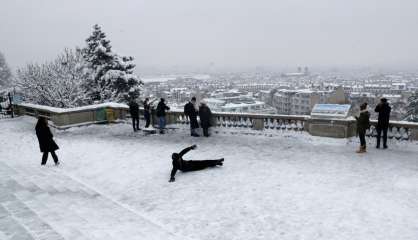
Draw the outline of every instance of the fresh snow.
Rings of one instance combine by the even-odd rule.
[[[134,226],[145,231],[165,231],[190,239],[240,239],[337,239],[342,240],[369,239],[418,239],[418,142],[404,142],[390,141],[389,150],[379,150],[372,148],[374,141],[369,140],[369,153],[361,155],[354,153],[358,145],[357,139],[337,139],[313,137],[303,133],[292,133],[284,131],[258,132],[249,130],[241,132],[225,129],[215,129],[218,133],[209,138],[190,138],[187,128],[171,129],[166,135],[148,135],[141,133],[133,133],[130,124],[96,125],[59,131],[53,130],[60,149],[57,153],[62,163],[58,168],[51,166],[39,167],[41,156],[34,131],[35,119],[28,117],[0,120],[0,164],[24,170],[27,177],[40,178],[53,172],[58,180],[60,175],[69,176],[103,196],[136,213],[137,217],[124,218],[120,221],[99,215],[95,218],[103,225],[114,225],[114,229],[106,228],[107,235],[104,239],[139,239],[128,226]],[[171,166],[171,153],[195,143],[199,147],[186,155],[184,159],[205,159],[225,157],[225,166],[191,173],[178,172],[174,183],[168,183]],[[64,235],[67,225],[93,236],[95,235],[84,227],[84,223],[61,218],[44,211],[40,218],[60,226]],[[88,207],[94,208],[87,200],[77,212],[82,216],[89,217]],[[39,180],[39,184],[49,184],[53,188],[55,181],[51,179],[46,183]],[[126,228],[123,238],[115,231]],[[52,212],[55,205],[44,204]],[[46,201],[54,201],[54,197],[45,196]],[[149,227],[156,223],[162,229]],[[97,234],[102,233],[96,229],[90,230]],[[65,201],[66,195],[59,195]],[[52,165],[50,158],[48,164]]]
[[[73,112],[78,111],[89,110],[105,108],[107,107],[112,108],[125,108],[125,109],[129,108],[128,105],[120,103],[110,102],[106,103],[105,103],[90,105],[80,107],[68,108],[60,108],[47,106],[34,104],[30,103],[20,103],[19,105],[27,107],[34,108],[41,110],[57,113]]]

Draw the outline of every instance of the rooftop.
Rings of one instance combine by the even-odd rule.
[[[0,223],[0,238],[14,233],[32,240],[42,235],[46,239],[57,239],[61,236],[71,239],[165,239],[363,239],[416,239],[418,235],[418,143],[391,141],[388,150],[378,150],[371,148],[367,154],[360,155],[353,153],[358,146],[357,139],[336,139],[315,137],[302,133],[276,131],[276,134],[262,134],[256,131],[244,132],[237,130],[219,129],[209,138],[189,138],[187,128],[174,129],[163,135],[145,135],[141,133],[133,133],[129,124],[95,125],[53,132],[61,149],[57,153],[62,163],[58,168],[51,165],[41,167],[39,150],[34,130],[35,119],[28,117],[0,120]],[[176,182],[168,183],[171,166],[170,154],[192,144],[197,144],[198,148],[186,155],[184,159],[205,159],[225,157],[225,166],[191,173],[177,173]],[[373,146],[373,140],[369,139],[369,146]]]

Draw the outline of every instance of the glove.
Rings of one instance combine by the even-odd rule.
[[[175,178],[170,178],[169,182],[175,182]]]
[[[197,145],[193,145],[191,146],[193,150],[197,148]]]

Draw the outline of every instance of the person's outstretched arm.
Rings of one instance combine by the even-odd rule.
[[[177,171],[177,168],[173,166],[171,173],[171,176],[169,182],[174,182],[175,180],[175,175]]]
[[[180,157],[184,157],[182,156],[184,155],[191,150],[196,148],[196,145],[193,145],[184,149],[179,153]]]

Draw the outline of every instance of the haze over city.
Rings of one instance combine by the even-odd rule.
[[[146,1],[130,1],[74,0],[70,1],[56,0],[2,0],[0,10],[0,46],[10,66],[14,69],[31,62],[42,62],[52,59],[66,47],[84,46],[84,41],[91,31],[92,24],[100,24],[112,43],[113,48],[122,54],[134,56],[138,67],[137,72],[141,75],[141,68],[178,66],[205,69],[210,66],[217,68],[235,68],[242,69],[264,66],[282,68],[294,68],[299,65],[312,67],[355,66],[369,66],[399,68],[416,68],[418,60],[418,33],[415,29],[418,21],[418,2],[413,0],[392,1],[386,0],[361,0],[343,1],[321,0],[313,1],[291,0],[280,1],[218,0],[207,1],[193,0],[164,1],[160,0]]]

